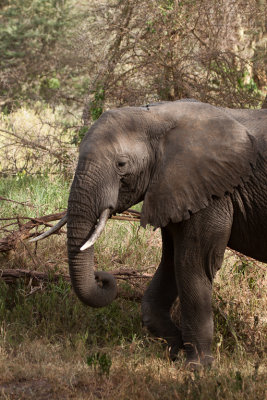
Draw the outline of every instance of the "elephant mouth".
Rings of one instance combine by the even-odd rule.
[[[109,219],[111,212],[109,208],[106,208],[101,214],[93,232],[89,238],[83,245],[80,249],[82,251],[83,251],[94,245],[94,244],[100,236],[104,229],[108,219]]]

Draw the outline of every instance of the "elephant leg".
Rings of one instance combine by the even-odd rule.
[[[153,278],[146,291],[142,300],[142,319],[143,323],[153,335],[162,338],[166,340],[170,350],[170,356],[173,360],[182,346],[181,332],[172,321],[170,315],[170,311],[171,307],[178,295],[174,269],[173,248],[172,238],[169,234],[166,229],[162,229],[162,257],[161,262]]]
[[[187,361],[193,366],[200,363],[207,365],[212,363],[212,358],[211,347],[213,336],[212,290],[212,282],[216,272],[220,267],[222,263],[225,249],[227,245],[230,235],[233,217],[233,211],[231,201],[227,198],[214,201],[213,205],[192,216],[189,220],[179,224],[173,224],[170,228],[173,234],[174,244],[174,258],[176,278],[180,300],[181,310],[181,324],[183,347],[186,353]]]

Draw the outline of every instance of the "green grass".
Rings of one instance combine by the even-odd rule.
[[[92,309],[81,304],[74,294],[69,284],[63,281],[55,283],[52,278],[54,272],[68,273],[65,235],[55,235],[37,244],[27,244],[27,248],[22,244],[10,255],[0,255],[0,268],[23,268],[51,272],[51,281],[45,284],[20,281],[12,285],[0,284],[0,399],[120,399],[125,400],[184,399],[188,400],[209,399],[264,399],[266,376],[266,276],[264,267],[237,257],[228,251],[225,258],[224,266],[218,273],[215,281],[213,297],[215,329],[213,348],[215,363],[213,369],[194,372],[185,369],[183,353],[174,364],[169,361],[165,344],[158,338],[151,337],[141,326],[140,303],[119,298],[109,306],[102,309]],[[103,234],[96,246],[97,269],[111,270],[126,269],[142,270],[153,273],[160,259],[161,243],[159,232],[151,229],[139,229],[139,224],[119,221],[109,221]],[[1,216],[9,217],[19,215],[35,216],[59,211],[66,208],[69,183],[59,177],[21,177],[0,181],[0,196],[34,204],[34,208],[1,201]],[[147,281],[136,280],[137,289],[144,290]],[[128,282],[119,284],[131,290]]]
[[[7,217],[22,216],[35,217],[41,215],[58,212],[66,209],[67,205],[69,182],[59,175],[52,176],[42,175],[39,176],[19,175],[15,177],[2,179],[0,181],[0,196],[22,203],[26,203],[26,205],[21,205],[5,201],[1,201],[1,216]]]
[[[47,338],[51,343],[68,341],[74,345],[80,341],[84,341],[84,345],[89,347],[93,345],[99,346],[103,346],[109,337],[111,346],[120,344],[126,337],[130,340],[138,335],[141,337],[141,329],[138,306],[134,303],[124,300],[115,302],[105,309],[100,309],[94,310],[85,306],[78,301],[72,292],[69,284],[62,281],[57,284],[52,282],[47,284],[45,290],[30,296],[27,286],[20,282],[12,287],[1,283],[0,313],[0,320],[6,324],[12,334],[8,336],[9,341],[15,345],[21,344],[25,337],[31,340],[43,337]],[[123,314],[124,320],[120,320]]]

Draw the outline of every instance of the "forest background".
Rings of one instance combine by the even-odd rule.
[[[172,0],[153,1],[133,0],[84,1],[62,0],[16,0],[8,1],[2,0],[0,7],[0,101],[3,128],[11,133],[1,131],[3,144],[19,143],[24,135],[21,119],[34,118],[44,125],[48,122],[47,112],[57,125],[54,141],[47,138],[47,129],[38,127],[38,134],[28,129],[26,137],[40,156],[43,151],[48,152],[54,161],[66,166],[71,158],[68,145],[77,145],[90,125],[105,109],[120,106],[143,105],[149,102],[193,98],[219,106],[232,107],[259,107],[266,94],[267,81],[266,62],[266,4],[264,0],[188,0],[184,1]],[[12,159],[12,153],[8,147],[1,147],[1,158],[0,173],[30,172],[32,166],[31,155],[35,158],[34,164],[37,169],[35,154],[23,154],[24,162]],[[43,143],[50,151],[34,146],[34,142]],[[38,163],[43,171],[42,156]],[[52,120],[48,134],[52,135]],[[16,119],[20,120],[18,129]],[[22,146],[31,147],[24,142]]]
[[[237,108],[267,108],[267,59],[266,0],[80,0],[1,0],[0,6],[0,241],[31,218],[62,211],[66,208],[69,186],[74,172],[79,144],[91,124],[108,108],[144,105],[151,102],[192,98],[219,106]],[[0,309],[0,398],[45,398],[84,398],[149,399],[264,398],[264,355],[266,320],[266,300],[264,266],[228,252],[224,266],[215,283],[214,308],[216,327],[214,347],[218,365],[213,372],[191,373],[178,364],[170,364],[160,341],[145,335],[141,328],[139,304],[128,299],[119,299],[108,310],[92,311],[79,304],[66,282],[35,283],[22,280],[12,285],[1,282]],[[98,267],[102,269],[117,268],[153,273],[160,257],[160,236],[151,230],[139,231],[137,222],[110,222],[96,249]],[[63,235],[57,235],[34,247],[21,241],[11,251],[0,253],[0,269],[23,269],[66,274],[68,265]],[[145,278],[136,284],[141,292],[147,283]],[[125,288],[131,292],[133,286],[124,281]]]

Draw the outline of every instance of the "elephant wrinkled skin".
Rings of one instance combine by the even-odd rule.
[[[188,363],[210,364],[212,360],[211,347],[213,332],[213,323],[211,297],[213,279],[222,262],[226,245],[262,262],[267,262],[266,236],[267,232],[267,110],[236,110],[219,108],[195,101],[179,101],[154,104],[144,107],[128,107],[105,112],[89,130],[81,144],[78,164],[69,197],[67,219],[69,268],[74,291],[84,303],[94,307],[101,307],[110,303],[116,296],[116,281],[109,273],[93,271],[94,249],[91,240],[87,249],[81,252],[81,247],[86,248],[85,242],[94,235],[94,228],[101,215],[101,226],[111,214],[123,211],[143,200],[141,223],[144,228],[148,223],[162,231],[162,261],[144,295],[142,303],[142,317],[144,325],[155,335],[164,338],[169,344],[171,357],[175,358],[179,349],[185,349]],[[170,309],[178,295],[180,299],[181,309],[181,328],[177,329],[170,317]],[[98,228],[97,237],[102,229]]]

